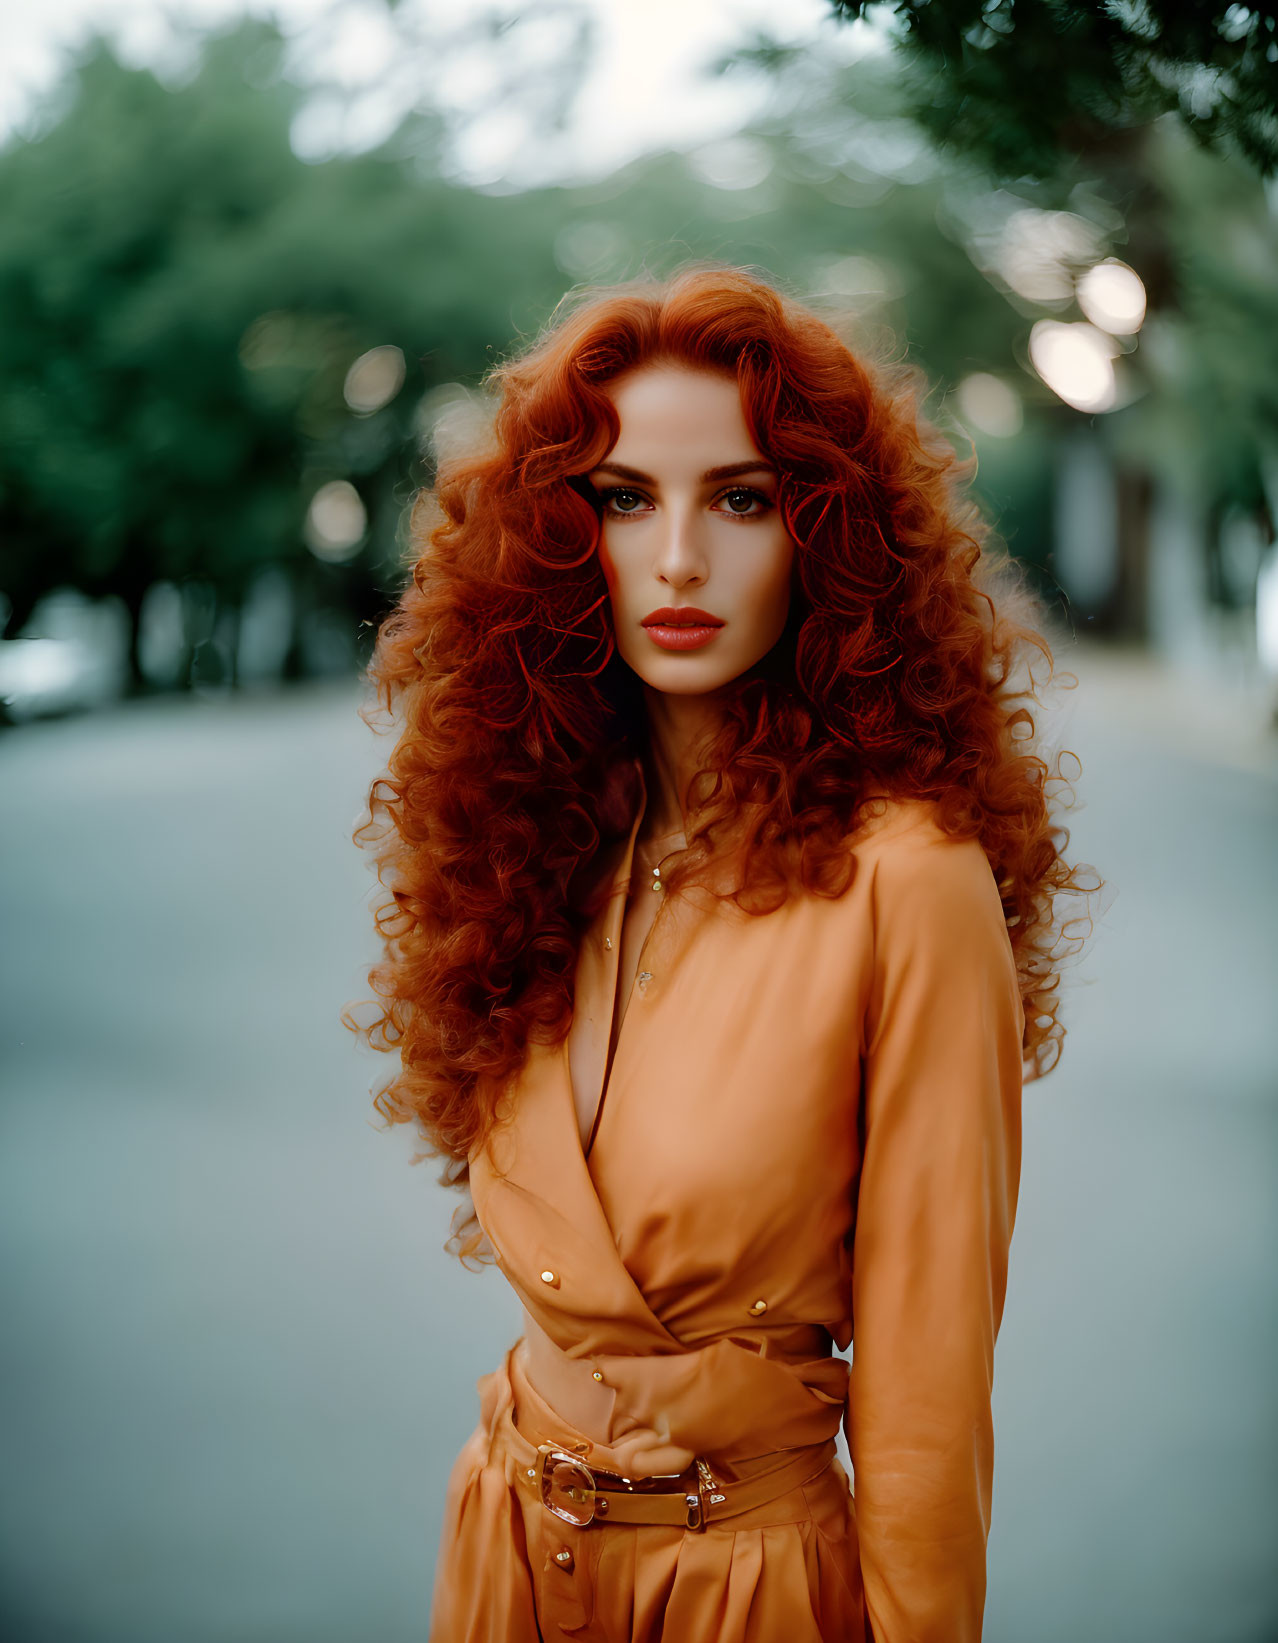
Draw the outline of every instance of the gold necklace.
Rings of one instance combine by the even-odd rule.
[[[659,862],[667,856],[675,853],[674,849],[660,852],[657,865],[653,865],[653,845],[681,836],[683,829],[676,829],[664,834],[657,835],[642,846],[636,841],[634,856],[645,866],[651,865],[651,875],[650,889],[655,892],[662,892],[665,887],[661,880]]]

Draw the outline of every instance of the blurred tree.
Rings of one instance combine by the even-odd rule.
[[[1106,252],[1120,250],[1146,286],[1151,317],[1141,358],[1124,360],[1135,404],[1101,420],[1116,479],[1119,562],[1110,593],[1085,614],[1105,630],[1141,638],[1149,634],[1151,517],[1160,480],[1209,516],[1256,503],[1261,473],[1278,433],[1271,394],[1261,386],[1266,366],[1262,336],[1272,334],[1278,314],[1273,277],[1273,217],[1259,179],[1278,165],[1278,13],[1272,6],[1204,4],[1201,0],[991,0],[830,0],[832,12],[846,20],[888,15],[905,107],[939,152],[999,185],[1007,203],[1042,212],[1040,238],[1050,235],[1049,211],[1069,211],[1084,228],[1075,251],[1061,260],[1061,273],[1079,277]],[[950,222],[991,277],[999,278],[989,218],[958,208]],[[1058,315],[1069,306],[1068,291],[1037,302],[1007,293],[1027,319]],[[1078,416],[1062,407],[1056,414],[1062,433]],[[1216,232],[1201,238],[1209,217]],[[967,189],[970,208],[980,185]]]
[[[543,231],[529,235],[527,208],[437,180],[438,123],[417,114],[383,151],[306,165],[288,140],[303,94],[280,76],[281,36],[270,26],[250,22],[206,41],[196,74],[174,89],[120,63],[106,42],[95,41],[54,98],[45,131],[0,153],[0,492],[0,528],[7,547],[0,583],[10,602],[5,634],[20,632],[41,594],[61,584],[122,597],[133,619],[132,672],[136,689],[145,687],[136,638],[144,595],[157,580],[207,583],[219,612],[237,613],[252,579],[267,563],[283,566],[293,584],[299,623],[326,606],[372,619],[397,577],[400,505],[419,474],[415,413],[424,388],[482,370],[493,335],[507,332],[513,268],[541,309],[553,302],[560,281]],[[307,507],[323,484],[350,483],[372,518],[355,542],[307,543]],[[374,346],[400,350],[407,376],[383,404],[350,406],[343,393],[352,363]],[[203,628],[232,635],[224,653],[194,663],[234,676],[234,628],[214,617]],[[300,629],[290,650],[290,671],[304,667]]]
[[[58,88],[68,107],[43,135],[0,153],[0,209],[8,226],[0,253],[0,521],[13,547],[4,577],[12,603],[7,631],[18,631],[41,593],[62,583],[123,596],[136,622],[145,591],[158,578],[181,580],[198,568],[232,591],[255,547],[250,535],[225,528],[241,484],[253,489],[252,510],[279,526],[295,504],[270,455],[281,434],[279,413],[226,415],[241,399],[238,339],[255,312],[243,291],[222,288],[227,255],[287,198],[295,165],[286,143],[294,96],[285,88],[249,95],[239,60],[259,65],[275,44],[265,28],[212,46],[196,80],[175,94],[148,73],[125,69],[101,41],[88,48],[73,86]],[[136,639],[131,660],[140,683]]]
[[[997,175],[1051,177],[1074,156],[1111,152],[1122,133],[1136,132],[1163,114],[1176,113],[1199,142],[1227,153],[1240,153],[1265,173],[1278,167],[1278,8],[1261,3],[1222,4],[1217,0],[829,0],[834,14],[849,21],[888,11],[911,79],[917,118],[937,143],[977,158]]]

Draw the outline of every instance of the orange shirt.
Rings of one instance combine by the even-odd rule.
[[[534,1046],[508,1092],[510,1118],[471,1159],[471,1196],[493,1254],[526,1308],[525,1372],[541,1397],[592,1443],[592,1463],[634,1477],[681,1471],[696,1455],[728,1468],[847,1431],[866,1612],[877,1643],[975,1643],[981,1634],[993,1464],[991,1386],[1019,1179],[1023,1012],[1014,960],[993,875],[979,842],[948,839],[923,802],[885,801],[880,815],[850,841],[858,870],[841,899],[804,894],[758,918],[695,887],[664,900],[645,942],[589,1158],[582,1148],[569,1065],[591,1065],[590,1045]],[[573,1030],[607,1044],[625,901],[646,795],[622,852],[611,897],[580,944]]]

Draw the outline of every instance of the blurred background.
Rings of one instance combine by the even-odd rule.
[[[53,0],[0,18],[0,979],[3,1460],[0,1470],[0,1636],[10,1643],[397,1643],[424,1637],[447,1469],[478,1414],[473,1387],[518,1329],[499,1276],[467,1274],[441,1250],[453,1205],[402,1131],[382,1134],[368,1094],[388,1069],[339,1025],[373,958],[371,872],[349,839],[388,747],[358,717],[371,638],[407,574],[406,505],[468,423],[484,370],[538,329],[567,289],[708,256],[755,266],[851,329],[869,351],[920,363],[934,386],[928,410],[978,462],[976,490],[1048,605],[1058,665],[1079,682],[1050,698],[1046,738],[1082,758],[1070,851],[1108,881],[1092,942],[1066,976],[1062,1066],[1027,1092],[1024,1177],[996,1385],[997,1456],[986,1639],[999,1643],[1273,1643],[1278,1637],[1278,941],[1278,221],[1278,18],[1273,7],[1160,0],[931,0],[862,6],[826,0],[544,0],[539,4]]]

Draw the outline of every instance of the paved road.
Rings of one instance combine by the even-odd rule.
[[[0,1636],[25,1643],[421,1643],[446,1469],[475,1416],[473,1385],[516,1331],[516,1312],[496,1273],[467,1274],[441,1252],[452,1202],[410,1158],[410,1137],[378,1131],[366,1093],[387,1068],[338,1024],[342,1004],[365,995],[371,877],[348,838],[383,749],[357,717],[354,689],[329,687],[276,700],[145,704],[90,718],[23,727],[0,740],[3,1106],[0,1110],[0,1250],[5,1398],[0,1516]],[[987,1643],[1269,1643],[1278,1636],[1277,1313],[1272,1275],[1278,1240],[1278,1102],[1274,1013],[1278,782],[1264,761],[1229,759],[1228,738],[1155,736],[1129,672],[1081,665],[1070,744],[1084,756],[1086,809],[1073,818],[1075,853],[1098,864],[1114,888],[1094,943],[1069,984],[1070,1043],[1061,1069],[1027,1093],[1024,1181],[997,1389],[997,1458]]]

